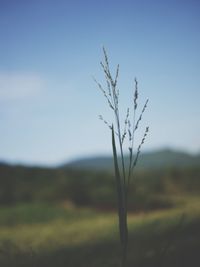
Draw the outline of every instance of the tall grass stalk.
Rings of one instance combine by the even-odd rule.
[[[135,154],[134,151],[134,145],[135,133],[138,128],[148,104],[148,98],[146,101],[141,112],[136,119],[136,113],[138,106],[138,82],[135,77],[134,84],[135,84],[132,98],[133,100],[131,109],[127,107],[127,110],[123,124],[121,122],[119,104],[119,91],[118,86],[119,68],[118,64],[114,78],[111,74],[108,57],[105,49],[103,46],[104,61],[100,63],[104,73],[106,82],[106,88],[100,83],[94,79],[97,85],[103,94],[108,104],[114,115],[114,119],[113,123],[110,123],[104,119],[102,115],[98,117],[108,126],[111,131],[113,156],[114,163],[116,184],[117,188],[118,204],[119,232],[120,236],[121,252],[121,266],[124,267],[126,266],[127,259],[128,237],[128,228],[127,219],[128,211],[127,209],[129,188],[131,179],[133,179],[133,173],[139,157],[141,150],[141,148],[145,141],[149,129],[150,128],[146,127],[144,134],[138,147]],[[126,149],[128,149],[128,162],[126,162],[125,152],[125,143],[127,144]]]

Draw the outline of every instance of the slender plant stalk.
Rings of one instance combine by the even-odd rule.
[[[127,208],[128,204],[128,193],[130,185],[130,182],[133,177],[133,172],[138,160],[141,150],[141,148],[146,138],[149,129],[150,128],[146,127],[144,135],[139,145],[135,155],[134,155],[133,151],[134,145],[134,139],[135,133],[138,128],[144,112],[147,106],[148,100],[146,102],[137,120],[136,119],[136,115],[138,95],[138,83],[135,78],[135,88],[133,98],[133,116],[131,121],[130,116],[130,110],[128,107],[124,123],[123,132],[121,125],[119,107],[119,91],[117,87],[118,78],[119,74],[119,64],[117,67],[115,78],[111,75],[108,58],[105,48],[103,48],[104,58],[104,62],[105,63],[101,62],[101,66],[105,75],[106,83],[106,89],[98,82],[94,79],[105,98],[110,108],[114,114],[114,123],[110,123],[104,119],[102,115],[98,117],[108,126],[112,133],[112,145],[115,175],[117,191],[118,205],[119,232],[120,236],[121,250],[121,267],[125,267],[127,260],[128,236],[128,231],[127,218],[128,212]],[[129,144],[128,148],[129,154],[128,164],[125,161],[126,157],[125,156],[124,146],[126,139]],[[115,136],[118,140],[118,144],[117,146]],[[126,170],[127,164],[129,168]]]
[[[127,249],[128,237],[127,217],[127,206],[126,193],[124,189],[124,185],[122,180],[121,177],[118,165],[118,160],[116,146],[115,142],[115,138],[114,129],[112,125],[112,141],[113,155],[115,171],[115,175],[117,188],[118,196],[118,208],[119,224],[120,238],[122,250],[122,266],[125,266]]]

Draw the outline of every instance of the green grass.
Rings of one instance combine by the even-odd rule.
[[[95,212],[89,209],[75,209],[69,205],[64,203],[59,205],[43,203],[26,204],[22,203],[23,204],[18,204],[14,206],[6,207],[0,207],[0,226],[15,226],[21,224],[31,224],[44,223],[48,223],[55,220],[59,218],[69,222],[78,219],[87,217],[88,218],[93,217],[97,214]]]
[[[33,205],[21,205],[14,207],[0,209],[0,266],[7,267],[19,267],[17,266],[36,267],[65,267],[86,267],[119,266],[120,258],[120,245],[118,239],[118,227],[116,223],[117,219],[115,213],[100,213],[87,209],[83,209],[67,208],[63,206],[55,206],[35,204]],[[200,242],[200,199],[196,197],[186,199],[174,199],[178,203],[183,203],[175,208],[168,210],[145,213],[134,214],[130,214],[129,221],[130,234],[129,239],[128,262],[127,266],[131,266],[142,267],[146,266],[163,267],[168,266],[173,267],[200,266],[199,254]]]

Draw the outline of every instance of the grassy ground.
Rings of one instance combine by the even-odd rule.
[[[0,209],[0,266],[5,267],[48,267],[79,267],[119,266],[120,250],[118,238],[118,230],[116,213],[101,213],[86,209],[77,209],[70,207],[36,204],[34,205],[21,205],[14,207]],[[200,198],[196,197],[178,198],[174,200],[178,205],[174,209],[145,213],[133,214],[129,216],[130,237],[129,241],[128,262],[127,266],[142,267],[180,267],[196,267],[200,266],[199,252],[200,246]]]

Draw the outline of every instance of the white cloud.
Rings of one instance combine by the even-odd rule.
[[[38,95],[44,88],[44,82],[39,75],[30,73],[7,73],[3,72],[5,73],[0,73],[0,100],[12,100],[25,99],[33,97]]]

